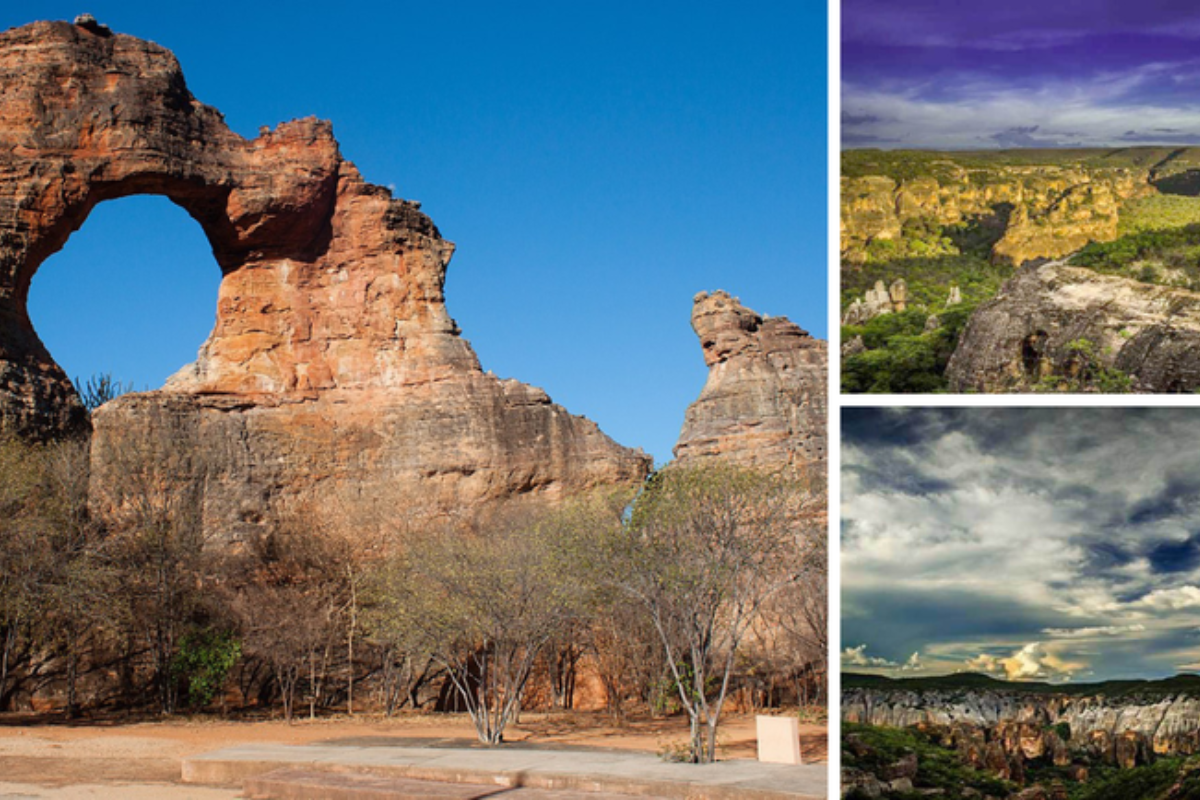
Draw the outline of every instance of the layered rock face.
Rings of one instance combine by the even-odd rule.
[[[96,481],[128,469],[129,454],[159,464],[190,484],[205,486],[205,526],[221,537],[236,537],[290,499],[311,501],[338,486],[365,496],[382,487],[444,507],[469,507],[512,496],[554,497],[595,485],[638,480],[650,469],[650,458],[616,445],[591,422],[568,414],[538,389],[486,375],[446,309],[442,287],[453,248],[416,204],[393,198],[388,190],[365,182],[352,163],[342,158],[328,123],[311,119],[289,122],[248,141],[229,130],[219,113],[192,98],[174,55],[157,45],[92,26],[43,21],[0,34],[0,417],[8,428],[38,435],[81,429],[87,420],[70,382],[39,341],[25,310],[29,284],[39,265],[66,242],[98,202],[131,194],[160,193],[185,209],[204,229],[223,275],[214,329],[197,357],[159,391],[120,398],[94,414],[93,455]]]
[[[953,154],[937,163],[939,176],[922,176],[899,180],[883,175],[843,178],[841,196],[841,251],[843,260],[852,264],[867,260],[867,245],[874,240],[897,240],[907,222],[926,219],[948,226],[970,219],[982,219],[1002,232],[991,253],[994,261],[1020,265],[1033,259],[1062,257],[1093,241],[1110,241],[1116,238],[1119,207],[1126,200],[1155,193],[1153,167],[1093,167],[1049,165],[977,168],[956,164]]]
[[[715,457],[746,466],[808,466],[823,475],[826,459],[826,410],[827,345],[783,317],[764,318],[724,292],[699,293],[694,300],[691,323],[700,340],[710,373],[700,396],[687,410],[684,424],[674,452],[678,464],[696,464]]]
[[[1154,755],[1185,755],[1200,752],[1200,698],[1185,694],[1137,698],[1110,698],[1103,695],[1086,696],[987,691],[885,691],[853,688],[842,693],[842,718],[849,722],[894,727],[918,726],[942,732],[946,743],[959,749],[974,765],[1013,770],[1024,762],[1047,757],[1060,767],[1071,763],[1070,751],[1078,751],[1100,760],[1127,768],[1153,760]],[[1069,732],[1064,740],[1058,732]]]
[[[952,391],[998,392],[1026,390],[1051,374],[1070,377],[1087,360],[1131,375],[1135,392],[1191,392],[1200,387],[1200,293],[1144,283],[1055,262],[1024,267],[1003,285],[997,297],[979,306],[964,331],[946,370]]]

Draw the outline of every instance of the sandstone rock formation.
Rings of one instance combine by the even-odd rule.
[[[689,408],[674,453],[679,464],[690,464],[717,457],[745,466],[809,465],[823,473],[826,460],[826,413],[827,345],[783,317],[765,318],[748,309],[725,292],[699,293],[694,300],[691,323],[700,340],[710,375],[700,396]]]
[[[893,727],[915,726],[943,731],[943,739],[975,765],[989,765],[988,748],[994,742],[1003,758],[992,756],[996,770],[1002,762],[1011,770],[1011,760],[1028,761],[1044,758],[1061,767],[1071,763],[1070,749],[1086,752],[1090,757],[1125,768],[1150,762],[1156,755],[1187,755],[1200,752],[1200,697],[1185,693],[1136,697],[1109,697],[1102,694],[1037,694],[1015,688],[1011,691],[898,690],[848,689],[842,693],[842,716],[845,721]],[[1066,741],[1058,735],[1059,725],[1070,734]]]
[[[538,389],[487,375],[445,308],[443,284],[453,247],[415,203],[393,198],[387,189],[367,183],[340,153],[329,124],[312,119],[289,122],[247,141],[227,128],[220,113],[192,98],[175,57],[165,49],[91,23],[39,22],[0,34],[0,418],[8,428],[41,435],[86,427],[86,417],[71,384],[35,334],[25,307],[30,281],[41,263],[64,244],[99,202],[132,194],[161,193],[183,208],[203,227],[222,275],[215,326],[195,361],[158,391],[120,398],[94,415],[94,480],[128,469],[130,456],[156,464],[190,486],[202,486],[205,527],[216,537],[235,538],[286,503],[320,500],[316,489],[338,487],[367,497],[386,487],[440,507],[468,507],[511,496],[555,497],[594,485],[637,480],[649,470],[650,458],[618,446],[589,421],[569,414]]]
[[[882,280],[877,281],[872,289],[868,289],[862,298],[856,298],[845,311],[842,321],[842,325],[861,325],[874,318],[886,313],[903,312],[907,307],[908,290],[906,281],[898,278],[887,287]]]
[[[974,166],[948,153],[932,167],[937,175],[919,175],[898,180],[885,175],[868,175],[842,178],[841,200],[841,252],[843,261],[853,264],[868,260],[867,246],[873,241],[895,241],[902,237],[906,222],[928,219],[940,225],[952,225],[972,218],[998,230],[999,235],[992,251],[993,260],[1020,265],[1032,259],[1061,257],[1092,241],[1109,241],[1116,238],[1118,210],[1123,201],[1155,193],[1156,167],[1152,162],[1141,166],[1114,166],[1071,164],[1047,164]]]
[[[1084,358],[1133,376],[1135,392],[1191,392],[1200,387],[1200,293],[1150,284],[1070,266],[1062,261],[1024,267],[1003,285],[997,297],[979,306],[968,322],[946,370],[952,391],[997,392],[1026,390],[1045,378],[1055,376],[1072,377]]]

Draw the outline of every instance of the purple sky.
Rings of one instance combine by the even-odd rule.
[[[842,7],[842,146],[962,148],[1200,143],[1200,4],[1165,0],[1058,2],[1019,0],[999,6],[940,0],[844,0]]]

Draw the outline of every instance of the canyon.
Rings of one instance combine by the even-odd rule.
[[[1200,148],[1135,147],[1112,150],[1025,150],[953,153],[850,151],[843,154],[842,213],[843,326],[847,326],[844,377],[846,391],[1044,392],[1049,391],[1184,393],[1200,388],[1200,357],[1195,356],[1200,327],[1193,311],[1200,298],[1187,246],[1200,239],[1196,226],[1200,187]],[[907,310],[904,321],[871,322]],[[900,286],[900,302],[890,295]]]

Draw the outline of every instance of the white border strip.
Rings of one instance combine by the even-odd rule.
[[[840,442],[841,438],[840,349],[840,101],[840,0],[828,0],[828,107],[827,228],[828,293],[828,412],[827,449],[828,459],[829,615],[827,684],[829,705],[828,722],[828,782],[830,798],[840,798],[840,710],[841,692],[840,669],[841,638],[840,567]]]

